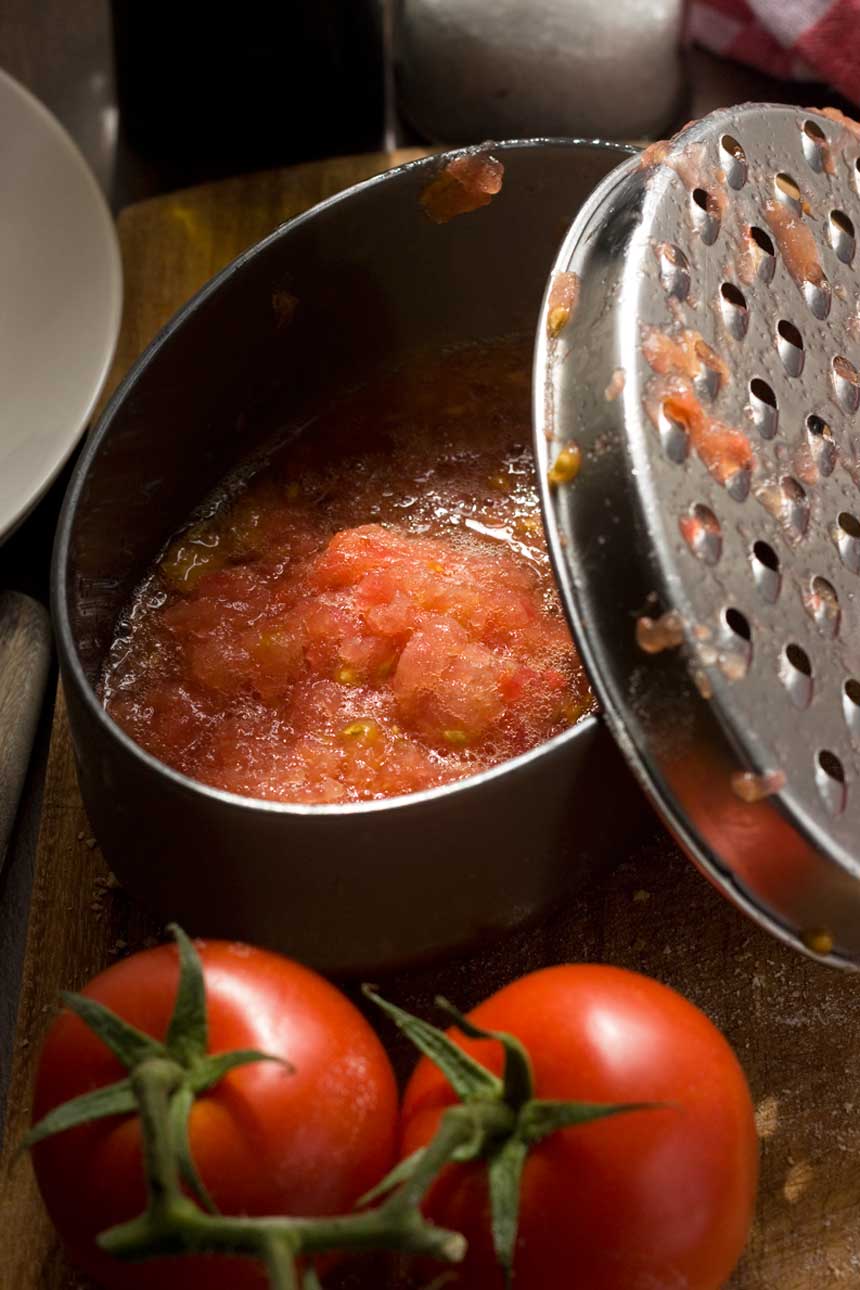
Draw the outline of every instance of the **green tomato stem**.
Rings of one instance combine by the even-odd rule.
[[[272,1290],[297,1290],[296,1258],[336,1250],[357,1252],[384,1249],[456,1264],[464,1257],[467,1243],[461,1234],[437,1227],[424,1219],[419,1205],[439,1172],[464,1146],[474,1150],[513,1131],[516,1115],[502,1103],[485,1102],[452,1107],[443,1115],[438,1132],[425,1151],[414,1173],[378,1209],[327,1218],[270,1217],[237,1217],[205,1213],[182,1192],[176,1147],[171,1130],[171,1103],[184,1089],[182,1068],[167,1060],[155,1058],[143,1062],[131,1075],[139,1105],[148,1193],[147,1209],[142,1215],[101,1235],[98,1244],[111,1255],[127,1260],[179,1254],[226,1253],[256,1257],[266,1264]]]
[[[290,1244],[282,1240],[271,1238],[263,1243],[267,1252],[265,1260],[269,1277],[271,1290],[299,1290],[299,1282],[296,1264]]]
[[[480,1156],[488,1143],[511,1134],[516,1126],[516,1114],[502,1102],[488,1102],[454,1105],[442,1117],[436,1134],[425,1150],[411,1176],[391,1195],[378,1212],[395,1215],[408,1210],[417,1211],[427,1191],[443,1167],[452,1160],[461,1147],[468,1145],[474,1149],[474,1156]]]
[[[170,1212],[176,1201],[182,1199],[179,1171],[179,1156],[173,1140],[170,1111],[171,1098],[179,1089],[183,1081],[184,1072],[174,1061],[153,1056],[131,1070],[130,1081],[137,1100],[142,1132],[144,1161],[148,1197],[147,1213],[156,1224]]]

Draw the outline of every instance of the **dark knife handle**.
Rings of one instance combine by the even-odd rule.
[[[51,630],[47,612],[41,604],[21,592],[0,591],[0,867],[4,860],[28,766],[46,686],[51,656]]]

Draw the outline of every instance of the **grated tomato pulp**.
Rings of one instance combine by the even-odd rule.
[[[414,361],[338,402],[242,483],[233,485],[171,543],[121,619],[103,676],[103,699],[112,717],[144,748],[179,771],[208,784],[250,797],[307,803],[335,803],[382,798],[456,781],[525,751],[566,729],[594,706],[560,609],[539,516],[529,435],[529,354],[521,343],[499,342]]]

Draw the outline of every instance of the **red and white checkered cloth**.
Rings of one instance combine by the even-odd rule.
[[[826,81],[850,100],[860,103],[860,0],[691,0],[689,19],[689,37],[716,53],[750,65],[781,79]]]

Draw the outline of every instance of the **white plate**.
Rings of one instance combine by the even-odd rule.
[[[121,263],[112,217],[86,162],[59,123],[35,98],[4,73],[0,71],[0,542],[25,517],[65,463],[86,425],[108,370],[119,329],[122,295]]]

